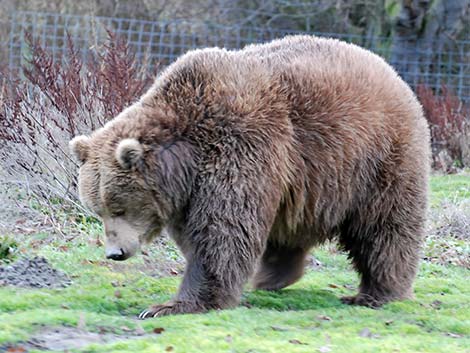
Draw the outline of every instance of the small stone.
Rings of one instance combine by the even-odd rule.
[[[134,334],[138,336],[146,335],[145,334],[146,332],[145,331],[142,327],[141,325],[137,325],[136,329],[134,330]]]
[[[359,333],[359,336],[364,337],[370,338],[372,337],[372,333],[371,332],[368,328],[366,328],[362,329]]]

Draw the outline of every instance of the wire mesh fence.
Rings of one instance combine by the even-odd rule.
[[[337,38],[360,45],[377,53],[387,60],[412,87],[423,84],[439,92],[443,84],[463,100],[470,101],[470,41],[456,41],[452,40],[427,42],[420,42],[411,46],[407,42],[394,41],[389,38],[335,33],[323,33],[275,28],[268,26],[261,27],[252,25],[247,25],[247,21],[228,25],[187,20],[163,21],[152,21],[118,18],[31,12],[17,12],[12,14],[8,47],[8,65],[13,71],[26,63],[29,55],[29,48],[25,39],[26,33],[30,33],[45,45],[56,61],[66,57],[67,47],[67,38],[70,37],[75,47],[81,54],[84,60],[90,57],[92,52],[106,40],[108,30],[125,38],[135,53],[136,60],[141,63],[146,62],[151,68],[158,64],[165,66],[190,49],[212,46],[217,46],[232,49],[242,48],[245,44],[264,42],[290,34],[312,34]]]

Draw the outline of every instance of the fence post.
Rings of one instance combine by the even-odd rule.
[[[14,64],[15,41],[14,36],[17,30],[17,16],[16,12],[13,12],[11,16],[11,21],[9,37],[9,54],[8,52],[9,63],[10,77],[11,75],[15,65]]]

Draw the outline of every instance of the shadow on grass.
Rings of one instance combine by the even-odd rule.
[[[338,307],[342,305],[339,297],[328,291],[322,290],[288,289],[284,289],[279,291],[254,291],[247,294],[243,301],[243,305],[264,309],[272,309],[280,311],[295,310],[312,310],[325,308]]]

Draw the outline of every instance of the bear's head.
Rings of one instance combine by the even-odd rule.
[[[177,211],[188,192],[187,187],[190,182],[188,169],[190,164],[186,163],[188,154],[181,144],[175,143],[168,147],[146,145],[133,138],[118,138],[111,136],[78,136],[69,142],[71,151],[80,164],[78,183],[80,201],[102,219],[104,225],[106,257],[115,260],[124,260],[134,255],[143,243],[151,240],[160,233]]]

